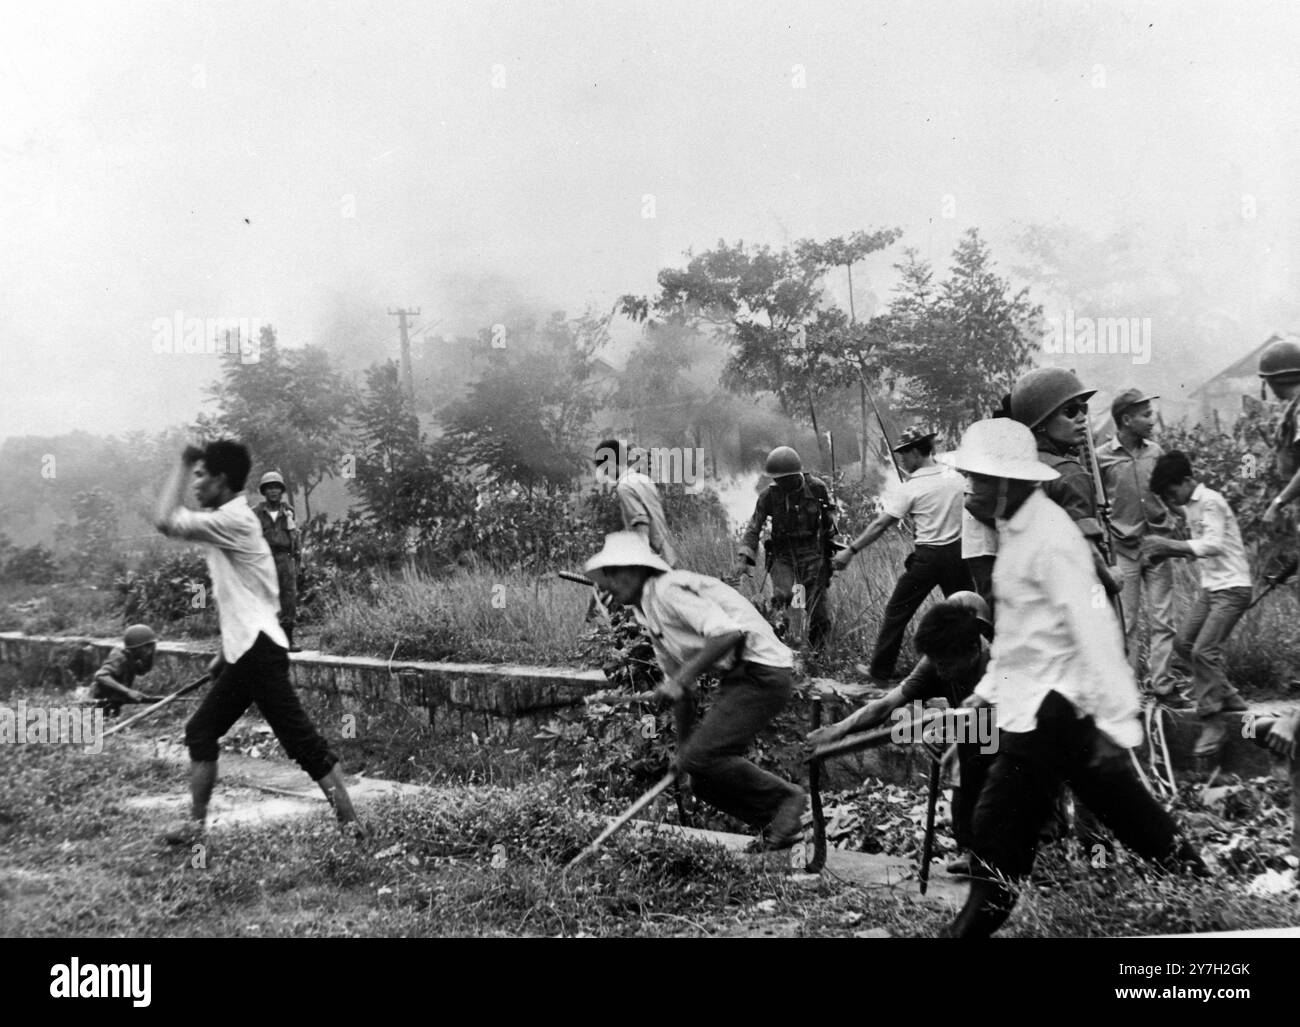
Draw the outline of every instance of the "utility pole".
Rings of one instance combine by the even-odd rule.
[[[410,310],[403,309],[395,310],[390,309],[387,314],[399,317],[401,358],[401,370],[403,386],[409,400],[414,404],[414,390],[407,316],[420,316],[420,309]]]

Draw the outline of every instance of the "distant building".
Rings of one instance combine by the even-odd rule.
[[[1263,382],[1258,376],[1258,363],[1262,351],[1273,342],[1283,338],[1295,338],[1289,333],[1275,333],[1253,350],[1218,373],[1190,393],[1180,412],[1188,421],[1212,423],[1227,431],[1245,410],[1263,400],[1271,400],[1272,396],[1262,391]]]

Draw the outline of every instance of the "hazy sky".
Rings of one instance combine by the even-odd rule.
[[[1243,193],[1259,207],[1233,254],[1202,253],[1222,294],[1195,298],[1241,323],[1242,339],[1225,341],[1224,364],[1266,333],[1295,294],[1297,143],[1297,7],[1287,3],[943,3],[569,2],[253,2],[4,4],[0,56],[0,435],[150,429],[193,419],[216,357],[154,353],[152,323],[174,315],[270,320],[285,344],[326,343],[377,356],[397,338],[389,306],[416,305],[439,332],[473,331],[523,306],[579,312],[588,302],[606,310],[620,293],[651,291],[657,269],[722,238],[774,243],[896,224],[924,255],[943,262],[963,229],[980,226],[1006,265],[1017,225],[1060,222],[1096,234],[1141,223],[1158,237],[1189,242],[1240,223]],[[878,288],[897,250],[872,271]]]

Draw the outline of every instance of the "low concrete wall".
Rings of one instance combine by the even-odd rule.
[[[537,729],[558,716],[575,715],[584,697],[609,685],[601,671],[521,666],[400,661],[303,653],[290,655],[293,685],[348,712],[373,716],[399,708],[442,735],[467,735],[471,731],[491,743],[529,744]],[[70,690],[87,682],[117,640],[73,637],[30,636],[0,632],[0,675],[20,686]],[[828,762],[823,775],[824,787],[835,789],[858,787],[866,775],[897,783],[923,780],[929,769],[921,745],[886,746]],[[215,645],[161,642],[145,687],[152,692],[169,691],[204,674]],[[1225,754],[1224,771],[1250,776],[1286,771],[1269,754],[1234,730]],[[1193,713],[1170,713],[1166,733],[1176,772],[1190,769],[1199,725]],[[829,697],[824,700],[824,723],[830,723],[856,708],[857,703]],[[809,724],[809,703],[799,700],[796,722]]]
[[[609,686],[601,670],[399,661],[302,653],[289,656],[294,687],[339,703],[344,712],[373,712],[396,704],[421,719],[438,733],[475,733],[492,740],[512,740],[522,729],[531,732],[561,711],[575,708],[586,695]],[[6,676],[20,686],[69,690],[87,683],[117,640],[74,637],[29,636],[0,632],[0,666]],[[167,692],[204,674],[215,647],[161,641],[152,671],[140,684],[150,692]]]

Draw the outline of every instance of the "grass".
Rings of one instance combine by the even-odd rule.
[[[615,837],[593,858],[566,875],[563,865],[591,839],[608,809],[588,805],[560,776],[546,776],[514,788],[476,787],[383,801],[364,810],[376,836],[364,846],[345,839],[320,804],[318,814],[276,824],[221,829],[200,850],[171,850],[157,839],[167,811],[143,814],[126,803],[135,795],[175,794],[177,811],[184,803],[184,770],[121,745],[92,756],[70,746],[0,745],[0,932],[7,936],[590,936],[695,936],[758,932],[814,937],[848,936],[865,928],[884,928],[896,936],[933,936],[952,916],[943,906],[912,903],[894,892],[854,887],[829,875],[802,883],[773,862],[741,858],[715,846],[659,835],[625,833]],[[1100,872],[1056,845],[1043,851],[1037,876],[1002,933],[1021,937],[1106,936],[1293,925],[1300,921],[1300,901],[1295,894],[1266,898],[1247,895],[1239,879],[1196,881],[1155,877],[1126,862]]]
[[[499,572],[473,563],[437,577],[410,567],[391,577],[358,576],[350,580],[317,611],[304,610],[297,637],[300,644],[333,653],[387,658],[561,665],[579,663],[589,592],[548,573]],[[823,655],[807,665],[812,674],[852,678],[854,664],[869,659],[884,609],[909,547],[901,535],[891,531],[832,579],[830,597],[833,630]],[[1300,615],[1294,585],[1279,588],[1242,619],[1229,642],[1226,669],[1235,683],[1256,698],[1288,697],[1288,682],[1300,677]],[[0,630],[20,630],[30,634],[116,636],[125,627],[108,591],[67,583],[47,586],[0,585]],[[735,539],[717,528],[697,527],[681,533],[677,541],[683,565],[717,577],[729,577],[735,568]],[[162,628],[165,638],[214,638],[218,627],[211,608]],[[1194,568],[1185,561],[1174,562],[1179,617],[1189,608],[1198,585]],[[771,579],[761,566],[737,588],[760,603],[771,598]],[[898,664],[903,670],[916,658],[909,639]]]

